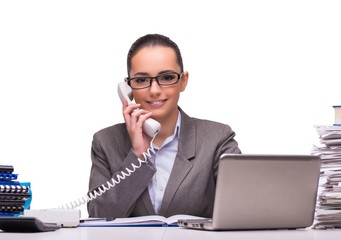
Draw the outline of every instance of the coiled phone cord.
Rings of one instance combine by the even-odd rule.
[[[156,135],[157,134],[155,134],[150,143],[150,147],[143,154],[143,159],[137,158],[138,162],[138,164],[131,163],[131,169],[127,167],[124,172],[124,170],[123,170],[119,173],[118,173],[113,177],[105,183],[98,187],[94,190],[88,193],[87,195],[77,199],[77,200],[69,202],[69,203],[62,206],[59,208],[68,209],[73,209],[77,207],[79,207],[95,199],[103,194],[113,187],[118,184],[127,177],[129,176],[142,166],[143,163],[147,163],[149,158],[154,154],[156,153],[155,149],[153,146],[153,141]]]

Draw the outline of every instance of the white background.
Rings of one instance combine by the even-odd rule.
[[[341,104],[341,1],[290,0],[228,1],[186,1],[182,0],[162,1],[141,0],[109,1],[45,1],[0,1],[0,164],[13,164],[20,181],[31,181],[33,194],[32,209],[58,207],[86,194],[91,163],[90,152],[92,137],[96,131],[122,121],[120,101],[116,93],[116,84],[126,76],[126,55],[131,44],[139,37],[148,33],[160,33],[168,36],[178,43],[183,55],[185,70],[189,71],[190,77],[188,87],[181,97],[179,105],[191,116],[213,120],[229,124],[235,131],[241,150],[245,153],[286,153],[309,154],[318,137],[313,125],[334,123],[333,105]],[[83,217],[87,216],[85,206],[81,207]]]

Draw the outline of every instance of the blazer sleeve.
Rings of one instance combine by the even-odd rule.
[[[107,129],[94,135],[91,151],[91,156],[92,164],[89,183],[89,193],[100,192],[99,189],[107,188],[113,184],[113,179],[118,182],[103,194],[88,202],[88,209],[89,217],[125,217],[130,216],[138,199],[146,189],[150,180],[156,171],[152,163],[140,163],[135,155],[125,140],[128,137],[121,134],[123,133],[110,131]],[[122,177],[124,173],[128,174],[129,170],[135,171],[135,172],[123,180],[119,180],[119,175]]]
[[[216,153],[214,159],[214,163],[213,167],[214,173],[214,177],[216,180],[218,170],[219,160],[222,154],[227,153],[241,154],[241,151],[236,140],[235,139],[235,133],[231,128],[230,126],[225,124],[221,129],[220,131],[216,131],[221,134],[220,141],[218,141]]]

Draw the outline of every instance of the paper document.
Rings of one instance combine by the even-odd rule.
[[[178,219],[202,219],[204,218],[190,215],[175,215],[167,218],[159,215],[151,215],[149,216],[134,217],[124,218],[117,218],[112,220],[110,219],[98,219],[100,218],[93,219],[91,218],[83,220],[79,225],[79,227],[104,227],[127,226],[178,226],[177,223]]]

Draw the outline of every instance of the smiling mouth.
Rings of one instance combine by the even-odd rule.
[[[155,101],[148,101],[149,104],[157,106],[157,105],[161,105],[167,100],[157,100]]]

